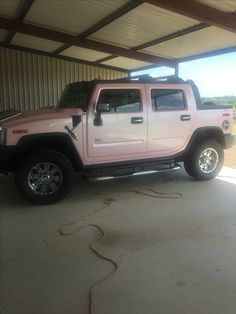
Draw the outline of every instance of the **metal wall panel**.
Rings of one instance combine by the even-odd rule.
[[[0,47],[0,112],[11,108],[23,111],[27,111],[48,106],[56,106],[60,95],[66,84],[76,81],[91,80],[96,78],[107,79],[116,79],[127,76],[127,73],[98,67],[50,57],[22,51],[18,50]]]

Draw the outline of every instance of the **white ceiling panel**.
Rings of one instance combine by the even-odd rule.
[[[89,38],[99,41],[130,48],[161,37],[191,26],[199,23],[198,21],[166,10],[149,4],[143,4],[138,7],[91,35]]]
[[[92,50],[79,47],[72,46],[61,53],[61,55],[80,59],[88,61],[95,61],[106,57],[110,55],[105,53],[99,52]]]
[[[118,67],[128,69],[134,69],[140,67],[142,67],[150,65],[150,63],[144,62],[141,61],[128,58],[120,57],[116,57],[116,58],[103,62],[102,64]]]
[[[11,42],[11,44],[20,46],[30,48],[37,50],[49,52],[52,52],[61,46],[61,43],[60,43],[53,41],[39,38],[31,36],[18,33],[16,33],[13,38]]]
[[[0,15],[6,17],[14,18],[17,17],[18,12],[22,5],[23,1],[21,0],[0,0]]]
[[[236,0],[197,0],[197,1],[210,6],[219,10],[226,12],[232,12],[236,11]]]
[[[195,32],[190,34],[184,35],[166,42],[151,46],[144,49],[141,51],[159,56],[170,58],[180,58],[197,54],[234,46],[236,45],[236,34],[231,32],[226,31],[216,27],[212,26]]]
[[[79,34],[81,33],[121,6],[128,2],[128,0],[118,0],[114,1],[110,0],[54,0],[47,1],[43,0],[35,0],[32,6],[25,19],[25,21],[34,24],[38,25],[42,25],[50,29],[54,29],[73,34]]]

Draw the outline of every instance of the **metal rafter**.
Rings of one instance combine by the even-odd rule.
[[[100,64],[100,63],[108,61],[113,59],[117,57],[118,56],[112,55],[106,57],[95,61],[96,64]]]
[[[231,46],[233,47],[222,48],[224,49],[219,49],[214,51],[206,52],[198,54],[197,54],[190,56],[177,59],[178,63],[190,61],[203,58],[216,56],[217,55],[229,53],[236,52],[236,46]]]
[[[191,56],[175,59],[176,60],[178,66],[179,63],[186,62],[198,59],[210,57],[223,54],[236,52],[236,46],[231,46],[233,47],[229,47],[216,50],[202,53],[193,55]],[[153,65],[149,65],[151,66],[140,67],[130,70],[129,69],[129,73],[139,71],[155,68],[158,66]]]
[[[143,3],[143,0],[130,0],[130,1],[104,18],[97,23],[86,30],[82,33],[77,36],[77,40],[80,41],[80,40],[85,38],[114,21],[137,7]],[[54,54],[58,54],[70,47],[72,45],[66,44],[59,48],[54,51]]]
[[[149,54],[143,53],[120,47],[103,43],[88,39],[81,39],[78,42],[77,36],[72,35],[65,33],[25,23],[18,21],[0,17],[0,28],[6,29],[12,31],[21,33],[54,41],[61,42],[72,45],[85,48],[94,50],[99,51],[113,55],[118,56],[134,59],[150,63],[154,63],[172,67],[176,66],[175,65],[175,61],[168,59],[154,56]]]
[[[144,0],[145,3],[148,3],[180,14],[200,21],[210,25],[214,26],[236,33],[236,16],[231,13],[227,13],[214,8],[202,3],[198,2],[194,0],[183,1],[171,0]]]
[[[25,0],[16,19],[18,21],[23,21],[25,17],[30,9],[32,5],[35,0]],[[10,33],[7,37],[5,41],[6,44],[9,44],[13,38],[15,34],[15,32],[10,32]]]

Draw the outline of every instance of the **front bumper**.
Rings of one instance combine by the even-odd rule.
[[[236,142],[236,136],[234,136],[230,134],[226,134],[224,135],[225,147],[223,148],[227,149],[232,147]]]
[[[0,173],[4,174],[8,174],[10,172],[14,170],[14,166],[16,163],[16,150],[15,146],[10,146],[0,145]]]

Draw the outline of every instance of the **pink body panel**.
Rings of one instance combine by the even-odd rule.
[[[90,107],[84,127],[84,139],[86,156],[85,163],[102,163],[119,161],[140,159],[146,157],[147,133],[147,110],[145,93],[143,84],[124,84],[98,84],[92,97]],[[121,89],[119,88],[130,89],[140,89],[142,108],[141,112],[106,113],[102,113],[103,126],[94,126],[94,104],[97,103],[99,94],[102,89]],[[131,124],[131,117],[143,118],[143,124]]]
[[[184,149],[187,142],[189,138],[192,133],[193,123],[194,125],[196,106],[194,96],[191,89],[189,85],[170,85],[146,84],[146,90],[148,109],[148,136],[147,157],[152,158],[157,157],[168,156],[176,154]],[[184,99],[186,108],[182,110],[172,110],[154,111],[151,104],[151,89],[179,89],[183,90]],[[191,119],[188,121],[181,121],[181,115],[190,115]]]
[[[39,110],[30,112],[5,121],[4,120],[3,126],[7,128],[8,132],[7,141],[7,145],[16,145],[21,137],[25,135],[38,134],[57,132],[67,133],[65,126],[72,128],[72,115],[80,115],[83,113],[81,109],[64,109],[46,108]],[[19,133],[23,130],[26,132]]]
[[[194,96],[190,85],[184,84],[166,85],[168,84],[153,84],[115,83],[113,84],[98,84],[95,89],[90,102],[87,115],[80,109],[44,109],[25,114],[8,120],[3,123],[3,126],[7,128],[7,145],[16,145],[22,136],[55,132],[66,133],[65,126],[68,126],[77,135],[78,140],[73,139],[74,144],[82,160],[85,165],[108,163],[166,156],[167,157],[179,153],[185,149],[194,131],[201,127],[208,127],[212,126],[221,127],[224,120],[230,121],[232,126],[233,114],[232,109],[202,110],[197,110]],[[102,89],[117,89],[139,89],[141,97],[142,111],[138,112],[108,113],[102,113],[103,126],[94,126],[95,108],[98,100],[99,94]],[[183,110],[153,111],[150,94],[152,88],[159,88],[182,89],[187,107]],[[72,122],[72,116],[81,116],[81,123],[73,129]],[[144,119],[142,124],[131,124],[131,117]],[[180,116],[183,114],[192,116],[189,121],[181,121]],[[231,127],[223,133],[231,133]],[[17,131],[24,131],[21,133],[14,133]]]

